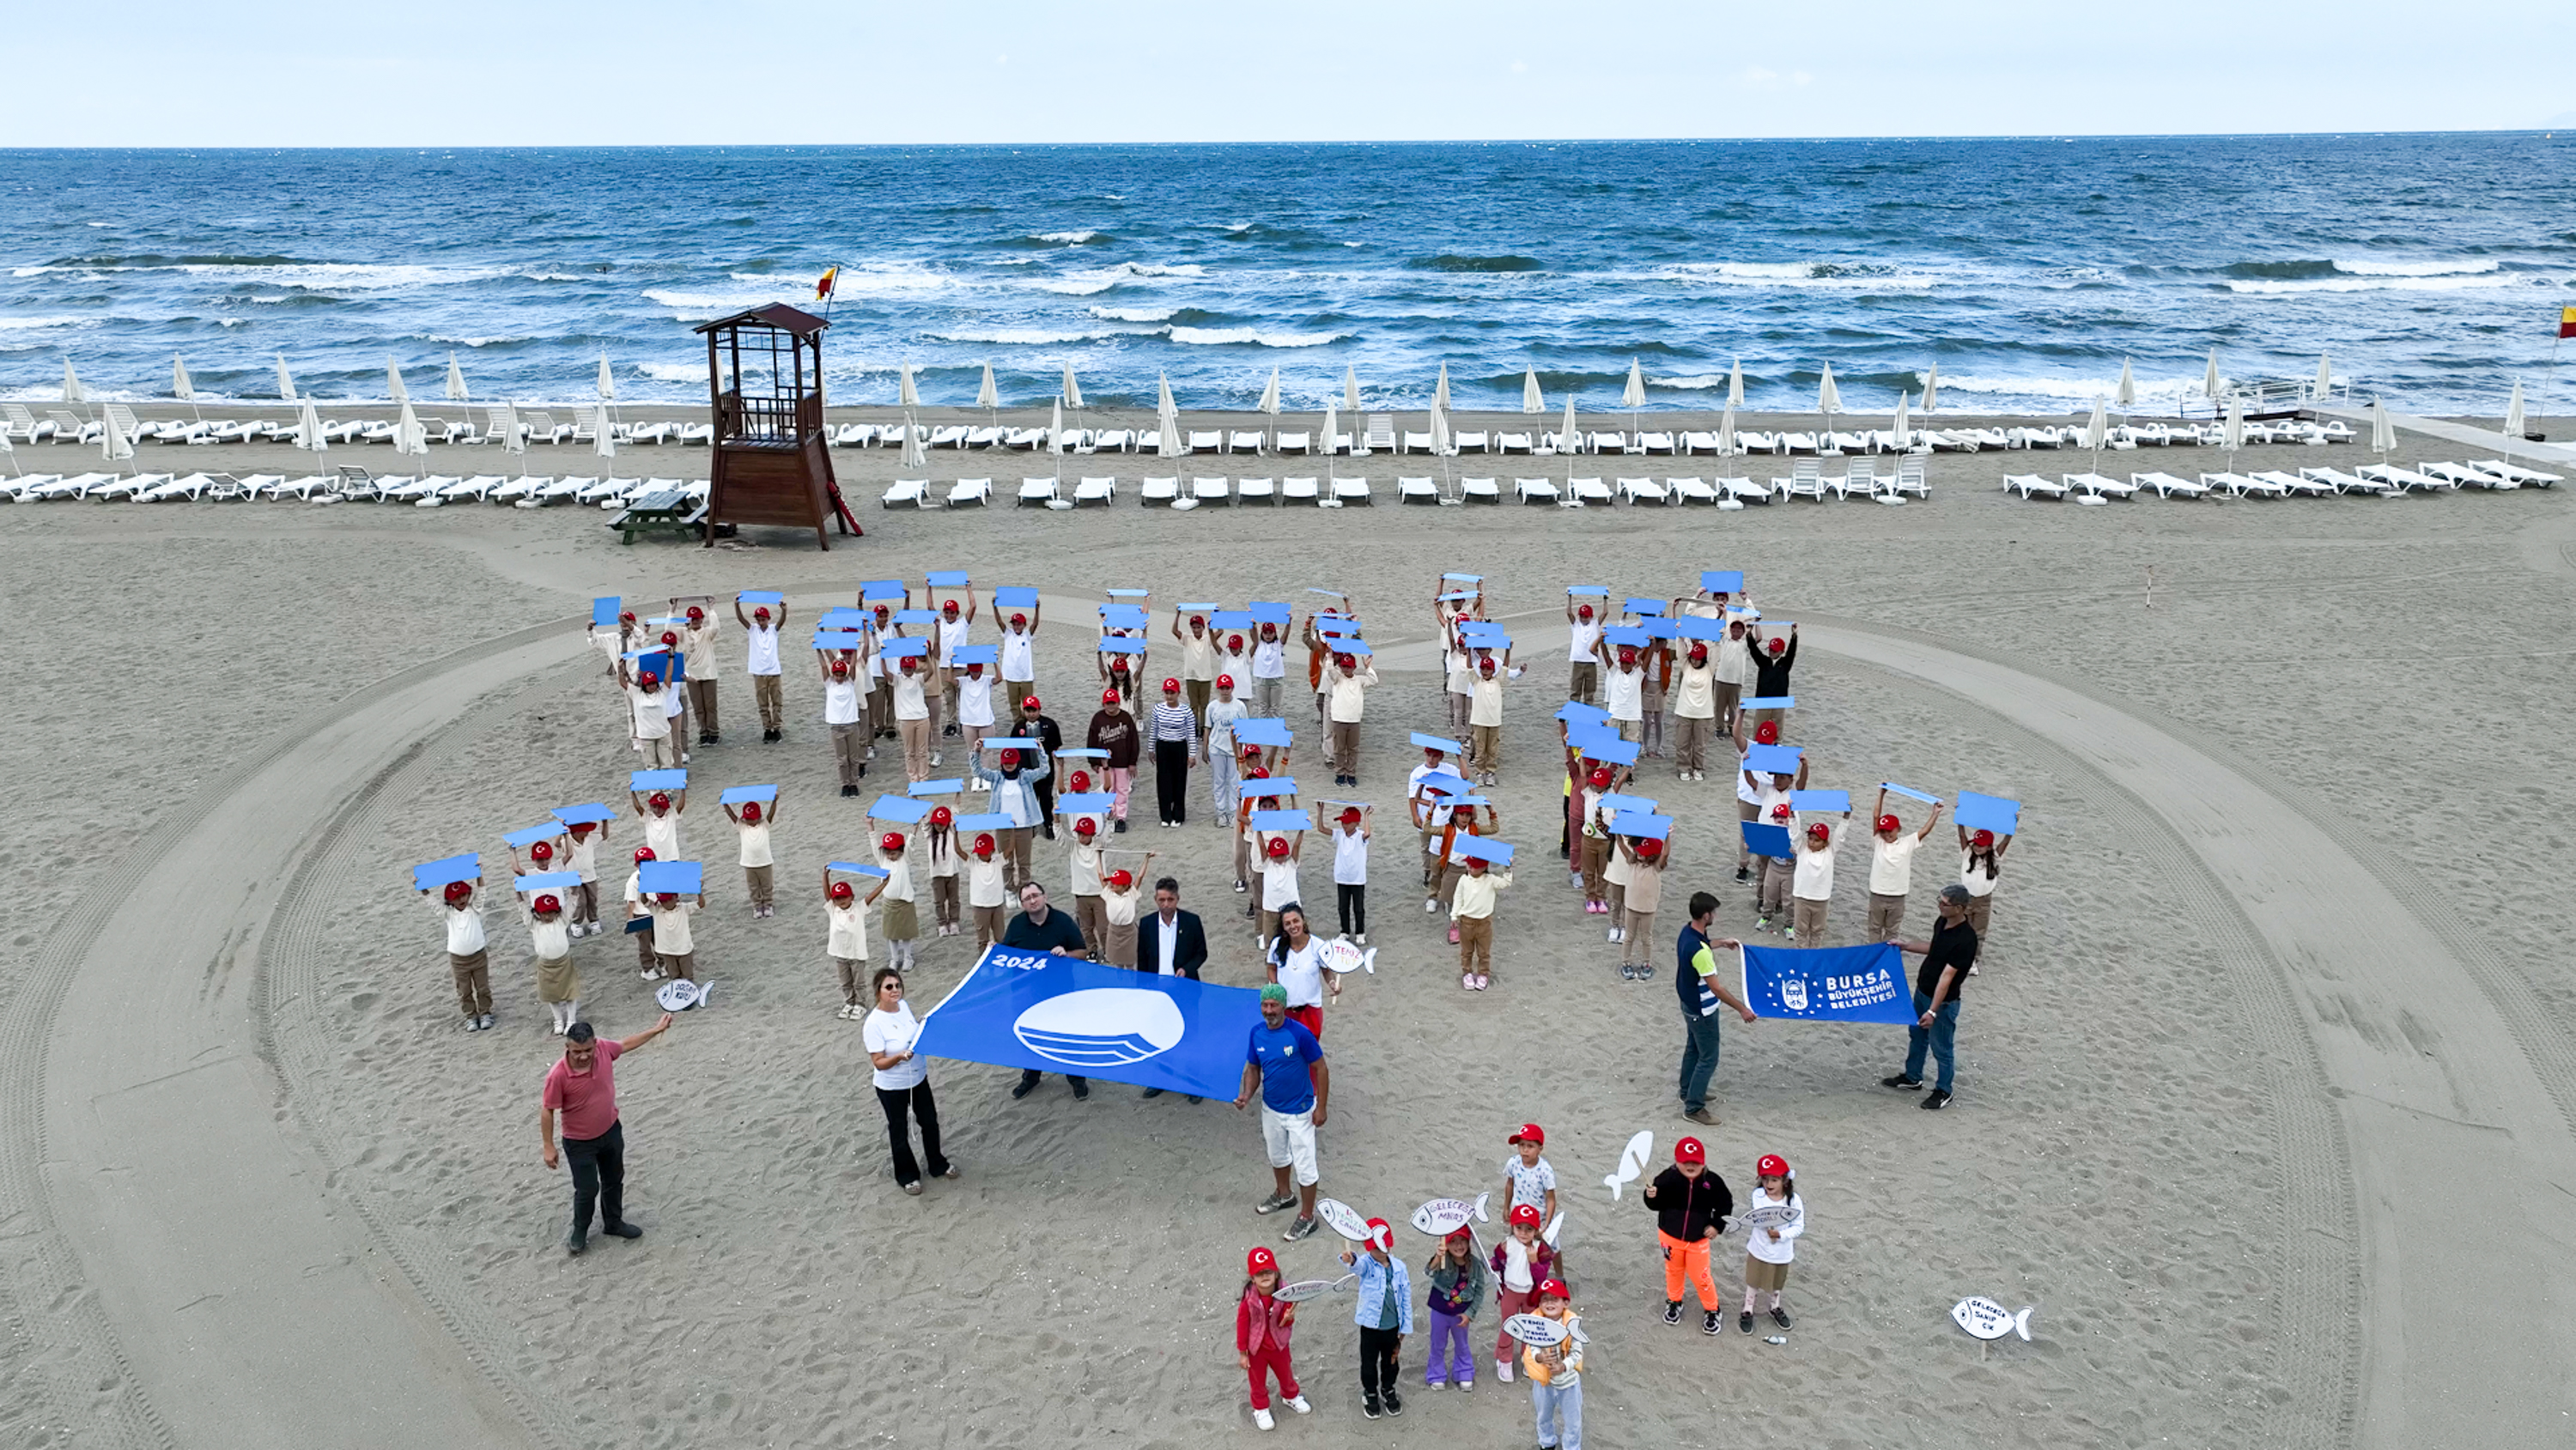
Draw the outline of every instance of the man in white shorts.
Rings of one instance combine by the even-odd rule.
[[[1264,1216],[1295,1205],[1299,1214],[1282,1236],[1288,1242],[1311,1236],[1318,1226],[1315,1209],[1318,1178],[1315,1132],[1326,1121],[1329,1084],[1324,1054],[1313,1034],[1288,1017],[1286,990],[1274,983],[1261,989],[1262,1022],[1251,1029],[1244,1072],[1235,1107],[1243,1110],[1257,1090],[1261,1096],[1264,1142],[1274,1174],[1274,1192],[1255,1208]]]

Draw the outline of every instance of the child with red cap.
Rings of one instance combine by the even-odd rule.
[[[1172,630],[1182,649],[1182,666],[1179,677],[1185,683],[1189,710],[1202,729],[1215,678],[1219,672],[1218,641],[1203,611],[1191,612],[1185,617],[1176,607]]]
[[[447,951],[466,1032],[487,1030],[492,1025],[487,942],[484,921],[473,894],[483,883],[479,875],[472,881],[449,882],[441,890],[441,915],[445,927]],[[429,888],[422,888],[422,896],[429,896]]]
[[[747,893],[755,920],[774,915],[774,858],[771,842],[771,827],[779,817],[778,801],[774,798],[765,806],[759,801],[743,801],[738,808],[728,803],[721,806],[738,829],[739,863],[745,873]]]
[[[962,735],[970,751],[992,732],[996,719],[993,693],[996,683],[991,667],[978,661],[949,669],[951,721],[946,728],[949,732]],[[976,788],[982,788],[981,782],[974,782]]]
[[[1033,601],[1025,612],[1012,611],[1003,622],[1004,628],[999,644],[1000,675],[1004,683],[1004,697],[1012,706],[1014,727],[1022,726],[1035,712],[1028,703],[1036,698],[1034,659],[1034,634],[1042,615],[1042,607]]]
[[[627,694],[631,709],[631,735],[633,747],[642,754],[642,768],[650,769],[676,768],[681,762],[670,724],[669,693],[659,672],[649,669],[630,673],[628,662],[622,656],[616,666],[619,687]]]
[[[1372,806],[1345,805],[1339,813],[1333,835],[1334,853],[1333,873],[1341,933],[1363,947],[1367,944],[1366,889]]]
[[[645,845],[656,853],[654,859],[668,861],[682,860],[679,832],[688,792],[684,784],[675,791],[656,790],[649,792],[630,791],[631,802],[643,825]]]
[[[1654,970],[1650,957],[1654,948],[1653,922],[1659,908],[1661,882],[1672,861],[1665,841],[1647,837],[1619,837],[1616,843],[1628,870],[1624,891],[1624,914],[1617,934],[1621,950],[1621,976],[1630,980],[1650,980]]]
[[[1299,1414],[1312,1412],[1294,1376],[1290,1345],[1296,1306],[1276,1299],[1281,1275],[1272,1249],[1254,1246],[1246,1255],[1246,1280],[1238,1302],[1236,1333],[1239,1367],[1247,1373],[1255,1425],[1266,1432],[1274,1427],[1267,1384],[1275,1375],[1282,1399]]]
[[[1261,876],[1260,911],[1257,919],[1256,942],[1266,954],[1278,932],[1280,912],[1302,901],[1299,874],[1305,831],[1287,832],[1256,831],[1253,848]]]
[[[553,1035],[562,1035],[578,1017],[578,976],[569,955],[572,932],[558,895],[544,892],[534,898],[529,925],[539,997],[553,1012]]]
[[[1601,797],[1619,790],[1625,768],[1595,763],[1582,780],[1578,805],[1581,828],[1577,843],[1586,914],[1608,914],[1610,910],[1603,874],[1608,861],[1610,841],[1607,818],[1599,804]]]
[[[967,876],[967,906],[972,911],[977,927],[977,953],[998,941],[1003,931],[1005,902],[1004,863],[997,855],[998,842],[992,832],[979,832],[970,843],[965,867]]]
[[[1511,664],[1511,648],[1506,648],[1498,660],[1491,650],[1477,650],[1469,687],[1468,724],[1471,768],[1477,772],[1479,783],[1490,787],[1499,781],[1505,683],[1516,673]]]
[[[1426,1362],[1426,1385],[1436,1391],[1453,1382],[1461,1392],[1473,1391],[1476,1359],[1471,1341],[1470,1324],[1487,1293],[1488,1275],[1484,1261],[1476,1254],[1473,1233],[1463,1225],[1449,1233],[1426,1265],[1427,1301],[1432,1323],[1430,1344]]]
[[[1643,744],[1644,695],[1646,678],[1641,650],[1629,645],[1617,646],[1614,655],[1608,641],[1596,641],[1595,649],[1603,669],[1603,688],[1608,714],[1620,738],[1630,744]]]
[[[597,934],[600,929],[597,913],[597,848],[606,841],[608,822],[584,822],[568,824],[569,847],[563,869],[572,871],[581,877],[570,904],[571,933],[575,937]]]
[[[742,596],[738,593],[734,602],[734,611],[746,637],[746,670],[755,688],[755,703],[762,723],[764,743],[775,743],[783,738],[782,666],[779,643],[786,620],[786,608],[783,602],[756,605],[747,616],[743,609]]]
[[[644,904],[652,920],[651,935],[659,975],[694,982],[694,943],[691,917],[703,907],[703,898],[701,893],[660,892],[649,897]]]
[[[1592,603],[1577,603],[1575,594],[1569,589],[1565,613],[1570,629],[1569,656],[1570,669],[1568,699],[1585,704],[1599,704],[1599,649],[1603,623]]]
[[[1657,1213],[1659,1246],[1665,1269],[1664,1323],[1679,1324],[1686,1287],[1696,1292],[1703,1314],[1703,1333],[1717,1335],[1722,1327],[1722,1301],[1713,1279],[1709,1256],[1733,1209],[1732,1193],[1721,1177],[1707,1168],[1705,1148],[1698,1138],[1685,1136],[1676,1143],[1673,1165],[1661,1171],[1644,1191],[1644,1202]]]
[[[1452,930],[1458,934],[1463,989],[1482,992],[1491,985],[1493,922],[1500,891],[1512,885],[1511,870],[1494,871],[1486,857],[1477,856],[1468,861],[1466,874],[1449,884]],[[1453,816],[1453,830],[1458,820]]]
[[[1086,731],[1085,746],[1105,752],[1110,791],[1113,797],[1111,833],[1124,833],[1135,769],[1141,754],[1142,734],[1133,715],[1121,707],[1119,690],[1111,689],[1103,691],[1100,708],[1093,716]]]
[[[1169,676],[1162,681],[1161,703],[1153,708],[1145,726],[1155,760],[1159,823],[1168,829],[1185,826],[1188,773],[1200,755],[1199,714],[1182,704],[1181,679]]]
[[[1525,1204],[1508,1211],[1509,1234],[1496,1245],[1489,1258],[1489,1267],[1495,1275],[1498,1318],[1504,1322],[1514,1315],[1532,1309],[1540,1285],[1550,1279],[1555,1267],[1555,1250],[1541,1238],[1542,1218],[1537,1207]],[[1507,1330],[1498,1330],[1494,1353],[1497,1377],[1504,1383],[1513,1382],[1513,1341]]]
[[[908,970],[914,965],[918,934],[917,899],[906,836],[898,832],[886,832],[877,841],[878,863],[888,873],[878,894],[883,901],[880,929],[889,947],[889,963],[898,970]]]
[[[717,618],[703,606],[712,602],[712,596],[701,596],[701,602],[687,605],[679,641],[683,654],[685,676],[699,745],[718,743],[717,663],[714,646],[719,626]]]
[[[2009,833],[1999,836],[1991,830],[1979,829],[1972,833],[1962,826],[1957,832],[1962,858],[1960,882],[1968,894],[1965,920],[1975,931],[1981,946],[1987,940],[1992,898],[1999,880],[2001,856],[2007,851],[2014,838]],[[1978,974],[1973,964],[1969,969],[1970,974]]]
[[[1677,726],[1674,755],[1677,780],[1703,780],[1708,746],[1719,716],[1716,670],[1708,640],[1690,640],[1678,672],[1679,686],[1672,696],[1672,713]]]
[[[1780,1329],[1792,1328],[1792,1319],[1783,1306],[1783,1291],[1794,1254],[1794,1242],[1804,1231],[1803,1207],[1790,1166],[1778,1155],[1764,1155],[1757,1163],[1757,1185],[1748,1196],[1747,1215],[1763,1210],[1766,1217],[1778,1217],[1778,1222],[1749,1230],[1744,1275],[1744,1294],[1737,1323],[1741,1332],[1752,1332],[1757,1293],[1767,1294],[1769,1317]]]
[[[1209,767],[1212,822],[1221,831],[1229,826],[1236,805],[1238,745],[1234,727],[1249,714],[1246,704],[1235,697],[1237,674],[1230,672],[1220,673],[1214,681],[1215,698],[1203,710],[1205,732],[1198,747],[1199,762]]]
[[[1100,908],[1104,928],[1101,940],[1105,944],[1101,959],[1111,965],[1134,969],[1137,965],[1138,926],[1140,905],[1144,895],[1143,877],[1156,853],[1147,852],[1136,870],[1113,869],[1103,875]]]
[[[827,921],[827,952],[835,965],[844,1002],[835,1015],[843,1021],[864,1020],[870,1007],[863,998],[863,982],[867,979],[868,942],[865,911],[882,895],[887,881],[879,879],[865,897],[860,897],[850,881],[833,881],[828,867],[823,874]]]
[[[823,687],[823,718],[833,746],[840,791],[842,797],[857,797],[866,771],[866,759],[872,751],[866,694],[866,649],[829,651],[817,649],[816,654]]]
[[[1901,819],[1886,810],[1887,790],[1882,784],[1873,812],[1875,816],[1869,889],[1870,900],[1863,942],[1883,942],[1901,932],[1910,885],[1910,860],[1940,818],[1941,805],[1936,801],[1920,830],[1910,835],[1903,830]]]
[[[1581,1388],[1584,1342],[1580,1336],[1580,1315],[1570,1307],[1570,1292],[1563,1282],[1551,1278],[1539,1286],[1533,1313],[1563,1323],[1568,1333],[1560,1343],[1547,1347],[1523,1346],[1521,1359],[1531,1382],[1540,1450],[1581,1450]]]
[[[1379,683],[1372,657],[1356,656],[1350,653],[1334,653],[1322,677],[1328,702],[1329,728],[1328,752],[1336,773],[1336,785],[1358,787],[1360,725],[1364,714],[1365,692]]]
[[[960,865],[953,812],[945,805],[934,807],[925,821],[925,852],[933,893],[935,923],[938,935],[944,937],[958,934],[961,920],[959,896]]]
[[[1370,1218],[1362,1251],[1344,1250],[1340,1260],[1358,1271],[1354,1319],[1359,1329],[1359,1366],[1365,1418],[1402,1415],[1399,1356],[1402,1339],[1414,1331],[1410,1276],[1406,1264],[1392,1256],[1393,1228],[1385,1219]]]
[[[1100,817],[1092,813],[1078,813],[1071,822],[1073,841],[1067,855],[1074,919],[1086,942],[1101,942],[1105,925],[1101,899],[1103,884],[1105,848],[1099,837]]]
[[[1543,1156],[1545,1133],[1539,1124],[1525,1122],[1508,1137],[1507,1144],[1515,1151],[1501,1163],[1505,1178],[1501,1191],[1507,1207],[1530,1206],[1540,1211],[1544,1219],[1553,1219],[1557,1205],[1557,1180],[1551,1164]]]
[[[633,865],[623,893],[627,913],[626,932],[636,940],[640,979],[649,981],[659,977],[659,969],[652,947],[650,917],[640,885],[640,865],[659,858],[650,847],[642,847],[633,854]]]
[[[1835,827],[1822,820],[1808,820],[1792,833],[1792,845],[1797,853],[1793,870],[1794,919],[1785,936],[1807,948],[1827,946],[1826,911],[1833,891],[1833,872],[1839,840]],[[1840,814],[1847,821],[1851,813],[1847,808]]]

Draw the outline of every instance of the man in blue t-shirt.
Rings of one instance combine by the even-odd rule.
[[[1287,990],[1274,982],[1260,989],[1262,1023],[1251,1029],[1241,1087],[1234,1106],[1243,1110],[1258,1087],[1262,1103],[1263,1134],[1274,1177],[1274,1192],[1255,1208],[1263,1216],[1295,1205],[1300,1213],[1282,1237],[1289,1242],[1311,1236],[1318,1228],[1315,1209],[1317,1180],[1315,1131],[1326,1120],[1329,1078],[1320,1043],[1304,1025],[1287,1017]],[[1295,1175],[1295,1191],[1291,1191],[1292,1167]]]
[[[1713,949],[1737,947],[1735,940],[1712,940],[1708,935],[1719,901],[1711,892],[1697,892],[1689,901],[1690,922],[1678,935],[1676,985],[1686,1026],[1686,1044],[1680,1067],[1679,1096],[1683,1099],[1685,1119],[1707,1126],[1719,1122],[1706,1108],[1709,1085],[1720,1058],[1720,1006],[1731,1007],[1746,1023],[1755,1020],[1755,1014],[1720,984]]]

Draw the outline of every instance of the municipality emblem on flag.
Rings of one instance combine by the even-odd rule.
[[[1047,998],[1023,1011],[1012,1025],[1015,1036],[1029,1051],[1072,1068],[1104,1068],[1139,1062],[1177,1047],[1188,1031],[1182,1014],[1170,996],[1162,992],[1129,988],[1092,988]]]

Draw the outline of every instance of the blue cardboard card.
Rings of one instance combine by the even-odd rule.
[[[1097,607],[1099,614],[1104,624],[1111,628],[1128,629],[1140,629],[1150,627],[1150,617],[1144,609],[1133,605],[1118,603],[1105,603]]]
[[[746,590],[739,593],[737,597],[742,604],[755,606],[760,605],[783,606],[784,596],[782,592],[771,590]]]
[[[552,840],[563,835],[563,826],[558,822],[519,829],[505,834],[504,842],[514,848],[522,848],[542,840]]]
[[[1453,798],[1467,794],[1473,790],[1471,783],[1455,773],[1441,771],[1427,775],[1417,782],[1414,793],[1418,796],[1436,795],[1445,798]]]
[[[1737,595],[1744,591],[1744,576],[1741,570],[1708,570],[1701,573],[1701,588],[1711,594],[1721,593]]]
[[[1803,747],[1754,744],[1747,749],[1744,759],[1745,768],[1759,774],[1763,773],[1795,776],[1798,769]]]
[[[1663,840],[1668,839],[1674,818],[1656,814],[1633,812],[1621,812],[1611,820],[1610,830],[1617,835]]]
[[[1760,629],[1766,629],[1778,632],[1785,638],[1785,632],[1793,628],[1796,622],[1785,619],[1761,619],[1757,615],[1747,616],[1748,634],[1756,633]]]
[[[885,868],[867,863],[835,861],[827,863],[827,869],[833,872],[882,879],[891,875]]]
[[[928,609],[908,608],[894,611],[891,617],[893,623],[911,626],[927,626],[937,623],[940,617],[937,612]]]
[[[720,804],[738,804],[755,801],[765,803],[773,802],[777,794],[777,786],[773,784],[757,784],[730,788],[722,791],[719,798]]]
[[[932,571],[926,574],[926,584],[932,588],[945,589],[966,587],[969,581],[969,574],[964,571]]]
[[[1250,630],[1256,622],[1253,615],[1247,610],[1231,610],[1219,609],[1210,614],[1211,627],[1220,630]]]
[[[1327,643],[1337,653],[1349,654],[1357,658],[1368,658],[1373,656],[1373,650],[1365,641],[1355,636],[1346,637],[1328,637]]]
[[[1633,767],[1639,756],[1639,747],[1616,737],[1615,733],[1605,731],[1597,738],[1584,740],[1581,747],[1585,758],[1601,762]]]
[[[1753,854],[1774,859],[1793,859],[1794,853],[1786,827],[1766,822],[1740,822],[1742,839]]]
[[[812,647],[818,651],[835,652],[855,652],[863,646],[865,637],[859,630],[828,630],[818,629],[812,639]]]
[[[418,865],[412,869],[415,889],[436,890],[456,881],[473,881],[481,875],[478,853],[468,852]]]
[[[882,652],[885,657],[897,660],[920,657],[925,658],[931,653],[929,640],[915,637],[889,639],[885,641]]]
[[[1261,810],[1253,812],[1250,817],[1250,824],[1255,830],[1275,832],[1298,831],[1312,829],[1309,813],[1302,809],[1284,810]]]
[[[1658,810],[1659,803],[1656,799],[1616,792],[1602,794],[1598,802],[1599,808],[1612,813],[1635,813],[1652,814]]]
[[[628,655],[632,672],[639,681],[642,674],[648,672],[655,674],[665,687],[685,682],[685,658],[678,652],[655,650],[650,652],[640,651]]]
[[[1022,586],[1004,586],[994,590],[994,601],[998,607],[1023,610],[1035,607],[1038,603],[1038,591],[1034,587]]]
[[[1439,602],[1450,603],[1473,601],[1478,596],[1472,592],[1460,591],[1439,594],[1435,597]]]
[[[1613,625],[1604,629],[1604,638],[1615,647],[1644,648],[1651,644],[1651,636],[1642,627],[1627,625]]]
[[[614,819],[615,814],[603,804],[589,803],[558,808],[551,812],[555,819],[567,826],[580,823],[596,824]]]
[[[1740,705],[1744,710],[1787,709],[1795,708],[1796,702],[1794,695],[1773,697],[1752,697],[1741,700]]]
[[[818,627],[829,629],[860,629],[872,624],[874,617],[873,612],[847,606],[836,606],[826,610],[820,618]]]
[[[1104,760],[1108,758],[1108,752],[1104,749],[1088,747],[1066,746],[1053,753],[1058,760]]]
[[[1095,791],[1083,793],[1070,793],[1059,796],[1056,802],[1056,814],[1065,816],[1106,813],[1113,809],[1116,800],[1114,792]]]
[[[1847,812],[1851,809],[1848,791],[1842,790],[1798,790],[1791,793],[1790,800],[1793,810],[1801,812],[1817,812],[1836,813]]]
[[[958,830],[968,832],[997,832],[1013,828],[1013,822],[1008,814],[987,812],[956,817],[955,826]]]
[[[1042,743],[1035,738],[1021,737],[989,737],[979,742],[980,748],[988,754],[1011,749],[1033,752],[1042,750]]]
[[[958,666],[981,664],[990,667],[998,665],[998,645],[960,645],[951,654],[951,662]]]
[[[639,889],[646,894],[672,893],[692,894],[702,891],[702,864],[694,861],[657,861],[640,862],[637,868]]]
[[[1416,748],[1433,749],[1455,755],[1464,753],[1464,747],[1460,742],[1416,731],[1411,733],[1410,740]]]
[[[1286,626],[1291,622],[1292,612],[1288,604],[1268,601],[1251,601],[1247,609],[1257,623],[1266,623]]]
[[[622,598],[618,596],[594,598],[591,620],[594,627],[616,628],[622,607]]]
[[[1726,636],[1725,625],[1720,621],[1698,616],[1684,616],[1675,620],[1673,625],[1675,633],[1681,638],[1717,642]]]
[[[1240,795],[1252,799],[1276,798],[1297,794],[1297,783],[1293,778],[1276,776],[1266,779],[1240,782]]]
[[[926,817],[932,808],[931,802],[909,796],[881,795],[869,806],[868,814],[871,819],[886,820],[908,825],[917,823]]]
[[[1659,617],[1649,616],[1640,627],[1650,638],[1658,641],[1675,639],[1678,635],[1678,630],[1674,621]]]
[[[554,871],[517,876],[514,880],[514,890],[521,892],[564,890],[581,884],[581,877],[577,871]]]
[[[1626,613],[1648,616],[1658,616],[1666,612],[1668,601],[1645,597],[1631,596],[1624,599],[1623,608]]]
[[[1606,710],[1582,702],[1569,700],[1555,712],[1553,718],[1566,723],[1570,726],[1585,724],[1599,725],[1608,719]]]
[[[1606,586],[1592,585],[1577,585],[1568,587],[1567,596],[1576,598],[1593,597],[1606,598],[1610,591]]]
[[[630,918],[624,928],[624,933],[630,935],[650,932],[653,925],[652,919],[649,915]]]
[[[1209,614],[1218,609],[1219,605],[1214,602],[1183,602],[1176,606],[1177,611],[1183,614]]]
[[[1234,733],[1239,744],[1248,744],[1266,748],[1287,748],[1293,744],[1292,734],[1282,718],[1269,717],[1265,718],[1246,718],[1236,723]]]
[[[1130,600],[1148,598],[1151,594],[1150,589],[1134,588],[1112,588],[1103,591],[1113,598]]]
[[[1100,638],[1097,648],[1098,652],[1137,656],[1146,654],[1150,646],[1143,640],[1134,638],[1113,636]]]
[[[964,793],[965,786],[963,779],[944,779],[940,780],[928,780],[911,783],[907,788],[906,795],[918,798],[932,797]]]
[[[686,769],[637,770],[630,774],[630,791],[638,793],[681,790],[686,788],[688,782]]]
[[[2016,834],[2020,801],[1963,791],[1958,794],[1954,815],[1958,825],[1972,831],[1983,829],[1992,831],[2000,836]]]
[[[1306,592],[1336,599],[1347,600],[1348,596],[1339,591],[1315,587],[1309,587]]]
[[[1476,584],[1481,583],[1483,576],[1458,572],[1447,572],[1442,575],[1443,582],[1457,582],[1469,584]]]
[[[1892,794],[1899,795],[1929,804],[1939,805],[1941,800],[1937,796],[1892,782],[1882,782],[1882,788]]]
[[[1453,839],[1450,851],[1451,857],[1469,860],[1484,860],[1492,866],[1509,866],[1515,849],[1509,844],[1492,838],[1461,833]]]
[[[908,591],[905,582],[899,579],[884,579],[863,582],[860,593],[862,600],[871,604],[880,601],[899,602],[905,599]]]

